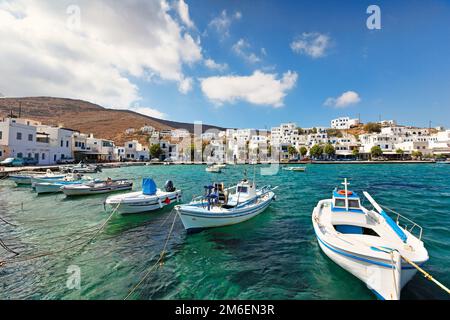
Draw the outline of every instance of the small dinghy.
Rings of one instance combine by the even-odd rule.
[[[185,228],[189,232],[199,230],[206,228],[223,226],[236,224],[250,219],[262,212],[271,204],[275,197],[274,191],[277,187],[266,186],[258,190],[255,183],[244,179],[235,186],[225,189],[222,183],[205,186],[205,195],[193,199],[193,201],[185,205],[177,205],[175,209],[179,215]]]
[[[74,166],[68,166],[64,167],[64,170],[68,172],[75,173],[95,173],[102,172],[101,167],[97,165],[89,164],[85,164],[82,162],[81,162]]]
[[[19,172],[21,173],[9,175],[9,179],[15,182],[17,186],[18,185],[31,185],[32,183],[32,178],[38,175],[42,175],[41,173],[33,172]]]
[[[51,193],[55,193],[62,192],[62,187],[67,186],[77,185],[94,182],[103,182],[99,180],[94,180],[93,178],[86,176],[82,177],[82,176],[77,174],[75,175],[70,174],[60,180],[54,180],[34,183],[34,188],[37,194]]]
[[[211,166],[207,166],[205,170],[206,172],[215,173],[221,173],[221,167],[220,167],[216,165],[209,165]]]
[[[108,180],[100,182],[93,181],[88,183],[76,184],[65,185],[61,187],[62,192],[67,196],[78,196],[109,193],[120,191],[131,190],[133,185],[133,182],[126,180],[121,179],[119,180],[114,180],[108,179]]]
[[[290,166],[288,167],[283,167],[283,170],[290,171],[304,172],[306,171],[306,167]]]
[[[41,182],[49,182],[53,181],[62,180],[68,177],[68,175],[67,174],[59,173],[55,173],[53,172],[49,169],[48,168],[45,174],[35,175],[30,177],[32,187],[34,188],[36,183]]]
[[[322,250],[329,258],[362,281],[381,299],[395,300],[400,299],[400,291],[411,279],[417,271],[414,267],[407,263],[406,258],[419,266],[428,261],[428,253],[421,240],[422,228],[410,220],[397,214],[397,222],[394,222],[366,191],[365,196],[377,211],[369,210],[361,206],[361,201],[357,193],[347,190],[348,184],[345,178],[343,190],[334,189],[332,199],[320,200],[312,213],[312,222],[319,245]],[[402,228],[399,224],[399,218],[406,219],[409,227]],[[412,234],[414,229],[419,231],[417,236]]]
[[[180,201],[181,195],[182,195],[181,190],[176,189],[170,180],[165,183],[164,191],[157,188],[155,182],[150,178],[144,178],[142,185],[142,191],[127,193],[108,197],[105,202],[105,204],[118,211],[123,214],[138,213],[156,210]]]

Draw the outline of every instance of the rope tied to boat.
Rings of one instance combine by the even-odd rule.
[[[432,281],[434,283],[443,290],[450,294],[450,289],[448,288],[443,284],[434,278],[434,277],[419,266],[408,258],[400,254],[397,249],[388,250],[384,248],[378,247],[374,247],[377,249],[386,253],[392,254],[391,255],[391,260],[394,251],[398,252],[400,258],[404,260],[406,262],[411,265],[424,275],[424,277],[428,280]]]
[[[159,267],[162,267],[164,264],[164,258],[167,251],[166,250],[169,241],[174,227],[177,216],[176,211],[172,210],[168,217],[170,217],[170,215],[174,214],[174,218],[173,220],[167,236],[162,250],[160,253],[158,260],[149,268],[145,274],[141,279],[130,291],[124,299],[125,300],[127,300],[140,286],[151,273]]]
[[[105,226],[110,219],[111,219],[118,209],[121,203],[119,203],[112,211],[109,217],[103,222],[101,226],[94,231],[92,236],[88,240],[81,243],[78,243],[62,249],[54,251],[45,252],[38,254],[30,256],[26,256],[22,258],[17,258],[13,257],[6,260],[0,261],[0,267],[4,266],[8,263],[15,263],[28,261],[48,256],[54,255],[79,247],[81,248],[77,251],[77,253],[84,249],[88,245],[93,241],[93,240]],[[19,253],[15,254],[19,256]]]

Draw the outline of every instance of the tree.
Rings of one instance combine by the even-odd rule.
[[[149,151],[151,158],[157,158],[159,159],[163,152],[159,144],[154,144],[150,147]]]
[[[323,152],[329,157],[333,157],[331,156],[335,155],[335,149],[333,145],[329,143],[328,144],[327,143],[323,149]]]
[[[400,148],[399,147],[396,151],[396,154],[400,155],[402,160],[403,160],[404,156],[404,150],[403,150]]]
[[[364,125],[364,130],[368,132],[369,133],[380,133],[381,131],[381,125],[377,123],[370,122]]]
[[[371,156],[374,157],[381,157],[383,154],[383,152],[380,146],[373,146],[371,149]]]
[[[414,151],[413,151],[411,155],[412,155],[412,157],[417,159],[421,159],[423,154],[422,153],[421,151],[416,150]]]
[[[303,157],[305,157],[308,151],[306,147],[302,146],[299,151],[300,151],[300,155]]]
[[[359,150],[356,148],[352,150],[352,155],[356,157],[357,158],[359,158]]]
[[[323,147],[317,144],[315,144],[310,150],[310,155],[314,158],[318,158],[322,156],[323,152]]]
[[[301,135],[305,134],[305,130],[300,127],[297,127],[298,134]]]
[[[288,153],[290,157],[291,155],[291,157],[298,154],[298,152],[296,148],[291,145],[289,145],[288,148]]]

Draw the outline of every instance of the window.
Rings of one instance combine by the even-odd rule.
[[[63,140],[61,140],[60,145],[62,148],[63,146]]]
[[[131,149],[133,146],[132,144],[129,144],[128,147],[129,148]]]
[[[29,152],[27,157],[30,158],[32,157],[32,154],[30,153]]]
[[[338,207],[345,207],[345,199],[335,199],[335,206]]]
[[[28,134],[28,141],[33,141],[33,134]]]
[[[0,150],[0,157],[4,156],[3,155],[2,150]]]
[[[16,137],[17,140],[22,140],[22,133],[21,132],[17,132]]]
[[[2,139],[2,131],[0,131],[0,139]]]
[[[248,188],[247,187],[239,186],[238,185],[237,192],[240,193],[247,193]]]
[[[357,200],[353,200],[349,199],[348,202],[349,207],[351,208],[355,208],[359,209],[359,201]]]
[[[23,158],[23,154],[22,153],[18,153],[17,156],[19,158]]]
[[[66,148],[70,147],[69,146],[69,141],[66,141]]]
[[[53,159],[55,162],[57,158],[56,153],[53,158]]]
[[[44,159],[45,161],[45,153],[42,153],[41,157],[43,161]]]

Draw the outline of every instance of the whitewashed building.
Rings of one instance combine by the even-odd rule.
[[[349,129],[352,127],[359,125],[360,122],[359,119],[355,118],[352,119],[348,117],[339,117],[339,118],[331,120],[331,128],[338,129]]]

